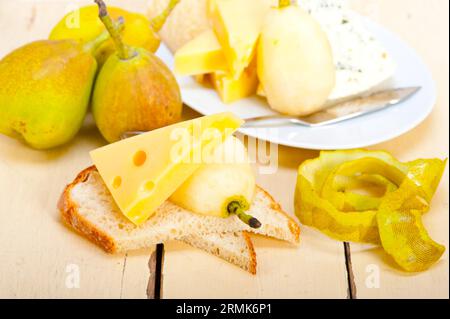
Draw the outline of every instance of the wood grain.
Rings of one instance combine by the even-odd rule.
[[[149,298],[155,269],[149,261],[154,249],[130,253],[126,256],[110,256],[60,223],[56,206],[57,199],[65,184],[72,180],[77,172],[90,164],[89,151],[105,143],[89,118],[82,130],[72,143],[51,151],[35,151],[12,139],[0,135],[0,261],[0,298]],[[258,258],[258,276],[253,276],[215,257],[181,243],[168,243],[165,250],[162,297],[205,298],[213,297],[232,298],[349,298],[345,253],[342,243],[333,241],[312,229],[302,226],[301,243],[297,248],[275,240],[258,237],[254,240]],[[386,149],[403,161],[421,157],[448,157],[449,139],[448,103],[449,69],[448,0],[351,0],[356,9],[392,30],[418,51],[431,70],[439,91],[438,101],[435,110],[427,120],[414,130],[394,140],[372,147],[372,149]],[[357,298],[390,298],[449,297],[448,251],[437,265],[425,273],[408,275],[398,270],[380,249],[351,243],[350,250]],[[46,37],[52,26],[64,13],[78,5],[90,4],[92,1],[48,0],[0,0],[1,58],[13,49],[30,41]],[[306,159],[316,156],[318,152],[278,147],[279,169],[276,175],[258,175],[258,183],[271,192],[289,213],[293,213],[292,201],[297,166]],[[448,168],[430,210],[423,220],[433,238],[449,247]],[[108,4],[145,12],[147,0],[109,0]],[[184,118],[190,118],[200,115],[186,108]],[[373,280],[378,271],[379,285]]]
[[[253,237],[258,263],[256,276],[251,275],[232,265],[225,263],[221,260],[181,243],[169,243],[166,247],[165,257],[163,298],[242,298],[348,298],[347,277],[343,245],[339,242],[333,241],[316,231],[303,227],[300,237],[301,242],[299,247],[295,247],[280,241],[259,237]],[[280,146],[278,151],[279,157],[279,167],[276,174],[264,175],[258,175],[257,182],[277,199],[288,213],[293,214],[293,195],[296,179],[296,169],[303,160],[316,156],[317,152],[299,150]],[[255,170],[259,172],[259,165],[255,165]]]
[[[314,231],[303,227],[302,244],[299,248],[283,256],[276,253],[276,249],[259,248],[257,240],[255,244],[258,256],[258,271],[269,268],[271,272],[257,275],[259,288],[253,287],[254,282],[246,277],[242,279],[239,271],[218,264],[215,260],[208,257],[202,258],[203,252],[197,252],[195,256],[185,252],[186,247],[180,244],[169,244],[166,255],[164,297],[180,297],[184,295],[183,290],[195,284],[196,290],[191,295],[198,297],[212,296],[217,297],[296,297],[301,298],[319,296],[325,297],[333,295],[338,298],[343,296],[342,290],[336,289],[331,291],[327,283],[332,282],[338,288],[342,283],[344,272],[337,260],[329,260],[332,254],[344,254],[343,250],[330,248],[334,243],[322,238]],[[428,119],[414,130],[394,140],[372,147],[372,149],[384,149],[389,151],[400,159],[405,161],[420,157],[448,157],[448,135],[449,131],[448,108],[448,2],[443,0],[426,1],[422,0],[405,1],[371,0],[352,0],[353,7],[361,13],[367,15],[396,33],[418,51],[432,71],[439,93],[438,102],[434,111]],[[353,275],[350,284],[354,286],[355,297],[360,298],[448,298],[448,250],[437,265],[429,271],[419,274],[409,275],[398,270],[379,248],[368,247],[364,245],[350,244]],[[280,152],[281,172],[267,178],[265,187],[291,212],[293,184],[288,182],[283,177],[283,170],[289,175],[295,175],[295,166],[283,167],[286,162],[298,164],[305,158],[306,151],[288,149],[286,152]],[[424,221],[431,235],[439,242],[448,247],[448,168],[433,202],[432,210],[424,217]],[[290,273],[289,284],[280,289],[278,284],[267,290],[274,282],[282,282],[283,270],[298,263],[302,273]],[[179,275],[182,269],[197,271],[202,276],[186,279]],[[244,289],[239,289],[239,285],[217,276],[218,273],[226,273],[225,278],[232,276],[239,282],[246,279]],[[380,284],[378,288],[372,287],[371,276],[379,270]],[[335,279],[331,282],[328,277],[321,278],[321,274],[328,274]],[[313,245],[316,240],[320,240],[320,246]],[[298,162],[292,161],[294,156],[298,156]],[[295,290],[302,285],[303,291]],[[290,198],[283,198],[287,193]]]
[[[407,161],[412,159],[433,157],[446,158],[449,153],[449,109],[448,105],[449,97],[449,41],[449,2],[444,0],[410,0],[406,1],[372,0],[352,0],[355,8],[391,30],[398,35],[420,54],[432,73],[438,89],[438,100],[433,112],[426,121],[410,132],[400,137],[372,148],[388,150],[401,160]],[[351,245],[353,267],[357,289],[357,298],[449,298],[449,266],[448,262],[449,232],[449,171],[448,166],[432,203],[431,210],[424,217],[424,223],[432,238],[446,246],[447,250],[441,260],[431,270],[418,274],[409,274],[399,271],[383,251],[377,248],[354,244]],[[379,287],[373,287],[372,277],[379,270]]]
[[[80,170],[90,165],[89,151],[106,143],[98,133],[91,118],[88,118],[83,128],[74,141],[63,147],[48,151],[35,151],[17,141],[0,135],[0,240],[1,244],[0,257],[0,298],[122,298],[139,297],[146,298],[147,283],[150,274],[147,265],[152,249],[131,255],[126,259],[124,255],[112,256],[106,254],[96,246],[62,225],[56,206],[58,198],[66,184],[72,180]],[[0,0],[0,27],[1,31],[0,58],[12,50],[30,41],[46,38],[54,24],[69,10],[73,9],[75,5],[91,4],[93,1],[56,1],[24,0],[18,1]],[[124,4],[126,8],[144,11],[146,1],[107,1],[111,4]],[[75,285],[76,278],[79,278],[79,285]]]

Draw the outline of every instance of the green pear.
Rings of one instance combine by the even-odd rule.
[[[280,0],[280,6],[271,8],[268,14],[260,36],[257,55],[258,75],[269,104],[274,110],[288,115],[301,116],[310,114],[322,108],[335,85],[335,69],[331,47],[326,34],[316,20],[305,11],[296,5],[291,5],[289,0]]]
[[[86,45],[74,40],[45,40],[33,42],[15,50],[0,61],[0,132],[6,135],[18,138],[24,141],[32,147],[38,149],[47,149],[59,146],[71,140],[79,130],[88,108],[92,88],[97,69],[97,63],[92,54],[93,49],[108,38],[106,33]]]
[[[242,142],[233,136],[231,136],[213,150],[212,154],[200,168],[171,195],[170,200],[176,204],[186,209],[198,214],[225,218],[235,213],[245,223],[254,228],[259,228],[261,225],[259,221],[253,217],[245,213],[252,203],[255,190],[255,178],[247,155],[247,151]]]
[[[120,139],[123,133],[131,131],[148,131],[169,125],[181,120],[182,104],[180,89],[174,76],[166,65],[152,53],[143,48],[131,47],[125,45],[119,32],[114,26],[103,1],[95,0],[99,7],[99,16],[109,32],[116,47],[116,52],[109,57],[103,66],[96,80],[92,101],[92,110],[97,127],[105,139],[109,142],[114,142]]]

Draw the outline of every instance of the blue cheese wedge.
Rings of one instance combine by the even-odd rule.
[[[358,95],[363,95],[382,88],[386,85],[395,73],[396,66],[394,60],[383,46],[366,27],[360,16],[351,10],[347,0],[300,0],[299,5],[310,13],[321,25],[328,37],[332,48],[336,69],[336,85],[330,96],[328,103],[332,103]]]

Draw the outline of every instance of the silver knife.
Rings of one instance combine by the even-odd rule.
[[[279,125],[279,121],[311,127],[316,127],[334,124],[340,122],[355,118],[360,116],[378,111],[390,106],[398,104],[408,99],[421,89],[420,87],[408,87],[404,88],[391,89],[378,92],[363,97],[359,97],[335,104],[323,110],[304,117],[297,117],[282,115],[272,115],[249,118],[245,119],[244,127],[267,126],[275,126]]]

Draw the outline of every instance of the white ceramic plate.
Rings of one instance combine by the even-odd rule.
[[[419,86],[423,88],[411,98],[402,103],[371,114],[333,125],[315,128],[311,128],[288,124],[271,129],[265,128],[247,128],[239,129],[241,133],[264,140],[283,145],[300,148],[325,150],[348,149],[365,147],[383,142],[394,138],[414,128],[426,118],[432,110],[436,100],[436,89],[430,73],[418,55],[400,39],[384,28],[367,19],[363,18],[365,25],[386,48],[393,57],[397,65],[397,70],[392,82],[392,87],[402,87]],[[190,77],[178,77],[184,103],[204,115],[208,115],[225,111],[230,111],[244,119],[257,116],[273,114],[264,100],[256,96],[238,101],[230,105],[224,104],[213,89],[206,88],[197,83]],[[173,68],[173,56],[165,46],[161,46],[158,55],[169,67]]]

